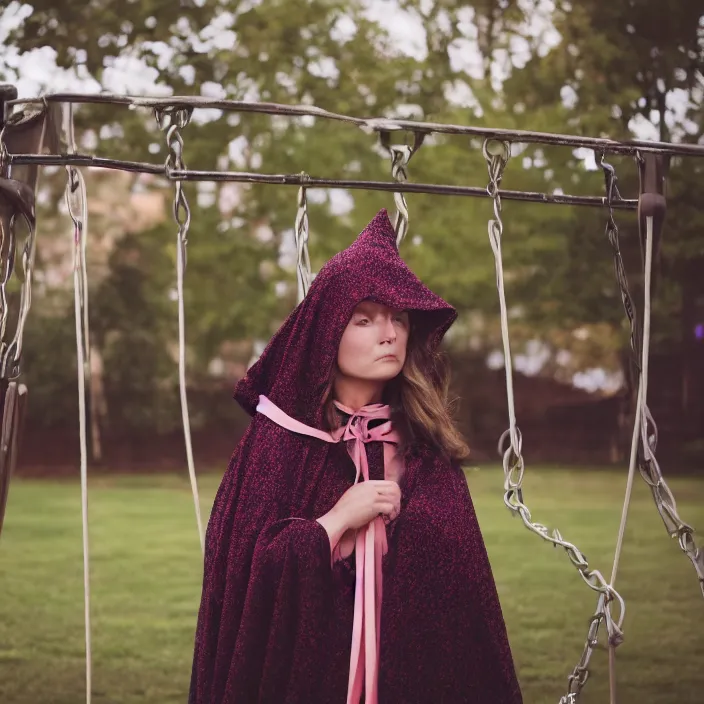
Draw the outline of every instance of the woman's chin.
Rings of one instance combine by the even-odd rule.
[[[398,376],[402,369],[402,365],[397,362],[378,362],[370,368],[366,368],[364,371],[359,370],[355,373],[348,373],[346,376],[350,379],[354,379],[365,382],[379,382],[383,383],[391,380]]]
[[[397,364],[385,364],[386,368],[377,372],[373,378],[377,381],[383,382],[387,382],[397,377],[401,371],[401,366]]]

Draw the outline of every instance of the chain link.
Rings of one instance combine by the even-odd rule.
[[[556,547],[562,547],[586,584],[599,594],[596,611],[590,622],[588,635],[582,656],[568,679],[568,694],[561,698],[560,704],[571,704],[575,702],[589,675],[588,664],[597,641],[598,628],[602,621],[606,622],[610,643],[615,646],[624,640],[621,628],[625,613],[625,604],[622,598],[606,581],[599,571],[591,569],[585,556],[575,545],[565,540],[557,529],[550,531],[548,527],[533,521],[530,511],[523,501],[522,485],[525,469],[522,453],[522,436],[516,422],[508,323],[501,244],[503,229],[500,186],[504,171],[511,155],[509,142],[486,139],[483,145],[483,154],[488,167],[489,181],[487,192],[493,201],[494,219],[489,221],[488,233],[495,259],[497,288],[499,293],[502,338],[504,353],[509,419],[509,427],[501,436],[498,447],[502,460],[505,477],[504,488],[504,502],[508,508],[520,517],[527,528]],[[620,605],[618,619],[612,618],[610,607],[615,601]]]
[[[657,426],[645,399],[644,399],[640,421],[640,444],[637,462],[639,471],[651,490],[656,506],[670,537],[677,537],[681,549],[692,563],[697,574],[701,591],[704,596],[704,549],[696,544],[694,537],[694,529],[683,521],[678,514],[675,499],[661,472],[659,464],[655,456],[658,438]],[[606,228],[606,233],[613,250],[615,273],[621,297],[630,328],[630,341],[632,362],[640,376],[643,372],[643,345],[634,304],[629,289],[619,244],[619,231],[615,221],[612,203],[614,199],[620,199],[617,184],[617,178],[614,167],[605,161],[605,153],[598,154],[598,162],[604,172],[606,191],[606,202],[609,213]]]
[[[309,232],[309,227],[307,203],[307,190],[305,186],[301,186],[298,191],[297,204],[297,210],[294,231],[297,254],[297,268],[298,300],[299,304],[307,294],[312,281],[312,274],[308,248]],[[304,179],[308,178],[307,174],[301,172],[301,178]]]
[[[400,184],[405,183],[408,179],[407,167],[412,157],[421,147],[426,136],[426,132],[414,132],[414,142],[412,146],[405,144],[391,144],[391,133],[387,131],[380,131],[380,144],[389,154],[391,158],[391,168],[392,178]],[[397,212],[394,225],[397,237],[397,246],[399,249],[408,231],[409,223],[409,213],[405,196],[400,190],[393,194]]]

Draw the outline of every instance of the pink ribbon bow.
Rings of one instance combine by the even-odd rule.
[[[355,598],[347,704],[359,704],[364,685],[365,704],[377,704],[379,695],[377,691],[382,593],[382,557],[388,550],[386,528],[382,518],[378,517],[356,533],[356,575]],[[260,395],[257,410],[277,424],[293,432],[310,436],[332,443],[343,441],[355,441],[346,445],[356,469],[355,484],[359,481],[360,475],[369,481],[369,471],[365,444],[374,441],[384,442],[384,478],[400,476],[395,446],[400,439],[391,426],[389,405],[373,404],[354,411],[335,401],[335,405],[350,417],[346,425],[329,432],[308,426],[288,416],[265,396]],[[369,421],[383,418],[386,422],[370,429]]]

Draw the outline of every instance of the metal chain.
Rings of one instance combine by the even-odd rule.
[[[646,246],[644,266],[644,308],[643,351],[641,369],[641,381],[642,395],[640,407],[640,452],[638,458],[639,471],[650,488],[658,511],[671,537],[677,537],[681,549],[690,560],[697,574],[701,591],[704,596],[704,550],[696,544],[693,528],[684,522],[678,514],[675,499],[664,478],[655,455],[658,436],[657,427],[647,404],[648,362],[648,345],[650,337],[652,268],[652,255],[655,234],[653,217],[646,217]]]
[[[606,228],[606,234],[613,251],[615,274],[624,308],[630,328],[630,342],[632,358],[636,367],[640,372],[641,354],[642,345],[639,332],[635,307],[629,289],[625,268],[620,249],[618,225],[615,220],[613,202],[622,199],[618,188],[618,180],[613,166],[605,161],[605,155],[602,151],[598,156],[598,162],[604,172],[606,189],[606,201],[609,213]]]
[[[187,396],[186,373],[186,345],[185,324],[184,279],[187,262],[187,253],[188,235],[191,219],[190,207],[180,180],[175,180],[175,191],[172,212],[178,228],[177,237],[177,290],[179,341],[179,385],[183,428],[188,468],[195,509],[197,527],[202,551],[205,551],[205,536],[201,514],[200,502],[193,453]],[[165,170],[167,177],[171,177],[171,171],[186,169],[183,159],[183,140],[180,130],[188,126],[193,111],[193,107],[177,107],[155,108],[155,116],[158,127],[162,130],[166,130],[166,138],[168,153],[165,163]]]
[[[0,235],[2,239],[0,253],[0,370],[4,366],[3,361],[6,356],[7,347],[4,340],[9,312],[6,289],[9,280],[13,272],[14,266],[16,239],[15,228],[15,215],[12,210],[7,213],[0,211]],[[5,378],[4,374],[0,373],[0,378]]]
[[[704,596],[704,549],[696,544],[693,527],[684,522],[678,514],[675,499],[663,476],[655,455],[658,441],[658,432],[656,424],[647,403],[647,398],[643,398],[639,404],[640,416],[640,443],[637,462],[640,473],[650,488],[657,509],[671,538],[676,536],[681,549],[692,563],[697,574],[701,591]],[[606,229],[606,233],[613,250],[616,276],[624,308],[631,330],[630,340],[633,363],[639,376],[643,376],[644,368],[643,361],[647,352],[644,348],[637,322],[637,316],[630,292],[619,245],[619,234],[611,204],[612,198],[619,198],[615,169],[605,161],[605,156],[603,152],[598,155],[598,161],[604,172],[609,213]],[[647,379],[642,380],[647,385]]]
[[[312,274],[308,248],[309,232],[309,226],[307,204],[307,190],[304,185],[298,189],[297,208],[294,231],[297,254],[297,281],[298,287],[297,292],[299,304],[304,299],[310,287],[312,279]],[[301,172],[301,178],[307,178],[307,174]]]
[[[31,305],[33,275],[36,246],[36,229],[29,221],[25,219],[28,231],[21,254],[22,272],[23,276],[20,295],[19,314],[17,326],[14,337],[8,346],[4,349],[0,363],[0,378],[17,378],[20,374],[21,369],[20,365],[23,346],[23,339],[24,329]],[[15,240],[10,245],[2,282],[2,300],[4,307],[2,329],[4,334],[5,323],[7,318],[7,302],[5,288],[13,267],[10,258],[14,256]],[[14,217],[10,224],[10,236],[14,240]]]
[[[184,142],[180,130],[185,128],[189,124],[194,108],[186,107],[168,107],[155,109],[155,117],[159,128],[166,131],[166,139],[168,152],[165,164],[166,174],[169,178],[172,170],[186,170],[183,158],[183,150]],[[187,264],[187,254],[188,234],[191,218],[191,211],[180,180],[175,180],[175,194],[172,210],[174,218],[178,226],[178,244],[183,263],[184,272]]]
[[[599,571],[590,569],[587,559],[575,545],[564,540],[557,529],[549,530],[546,526],[532,521],[530,511],[523,501],[522,485],[525,469],[522,453],[522,437],[516,422],[511,358],[501,245],[503,230],[500,183],[511,154],[509,142],[486,139],[483,145],[483,152],[487,165],[489,176],[487,192],[493,201],[494,217],[488,224],[488,233],[495,259],[505,365],[509,420],[509,427],[500,438],[498,448],[502,457],[505,477],[504,488],[504,502],[510,510],[519,515],[527,528],[555,546],[563,547],[582,578],[589,587],[599,593],[595,615],[591,619],[585,648],[577,665],[568,679],[568,694],[561,698],[560,704],[574,704],[589,675],[588,664],[595,645],[599,624],[606,621],[610,642],[617,646],[623,639],[621,627],[625,614],[625,604],[622,598],[605,580]],[[609,606],[616,601],[620,607],[618,619],[614,621]]]
[[[392,178],[400,184],[406,183],[408,176],[407,167],[412,157],[422,145],[426,135],[426,132],[414,132],[414,146],[406,145],[391,144],[391,133],[387,131],[380,131],[380,145],[390,154],[392,163],[391,168]],[[394,194],[394,199],[397,210],[394,226],[397,237],[397,248],[399,248],[407,233],[409,225],[409,213],[404,193],[397,190]]]
[[[0,531],[3,524],[10,480],[17,462],[18,440],[24,420],[28,393],[26,385],[14,381],[20,374],[20,365],[24,327],[31,304],[31,293],[34,264],[36,223],[34,186],[10,177],[11,156],[5,141],[8,123],[6,101],[0,102],[0,197]],[[7,286],[14,271],[17,243],[17,228],[20,222],[26,225],[28,233],[21,253],[22,273],[18,319],[15,335],[9,345],[4,341],[9,313]],[[41,152],[47,121],[42,121],[38,142],[32,144],[36,151]]]
[[[10,343],[6,344],[4,340],[9,312],[6,288],[14,270],[17,242],[17,213],[11,213],[6,221],[0,222],[0,234],[8,244],[3,246],[0,255],[0,379],[14,379],[20,376],[24,329],[31,305],[36,245],[36,229],[34,221],[22,213],[22,220],[27,228],[27,236],[21,251],[21,264],[22,272],[18,321],[14,336]]]
[[[13,184],[15,191],[12,195],[18,200],[15,204],[7,203],[0,210],[0,379],[13,379],[20,376],[24,329],[31,305],[36,247],[36,221],[34,207],[35,192],[24,183],[6,179],[10,158],[5,139],[8,121],[4,120],[0,135],[0,178],[8,184]],[[16,254],[18,214],[27,227],[27,236],[21,251],[21,267],[22,271],[19,308],[17,326],[12,340],[8,345],[4,341],[9,313],[6,288],[13,273]],[[45,121],[39,138],[38,151],[42,149],[46,127]]]

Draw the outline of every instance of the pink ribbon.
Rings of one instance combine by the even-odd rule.
[[[388,551],[386,528],[382,518],[378,516],[366,526],[359,530],[356,537],[356,575],[355,598],[347,704],[359,704],[364,686],[366,704],[378,704],[377,692],[382,594],[382,557]],[[359,481],[360,475],[369,481],[369,470],[365,446],[367,442],[379,441],[384,443],[384,477],[397,479],[400,475],[395,446],[400,439],[391,426],[389,405],[373,404],[354,411],[335,401],[335,405],[350,417],[346,425],[329,432],[308,426],[288,416],[265,396],[261,395],[256,410],[281,426],[293,432],[318,438],[327,442],[354,441],[346,446],[356,468],[355,484]],[[370,429],[369,421],[383,418],[386,422]]]

